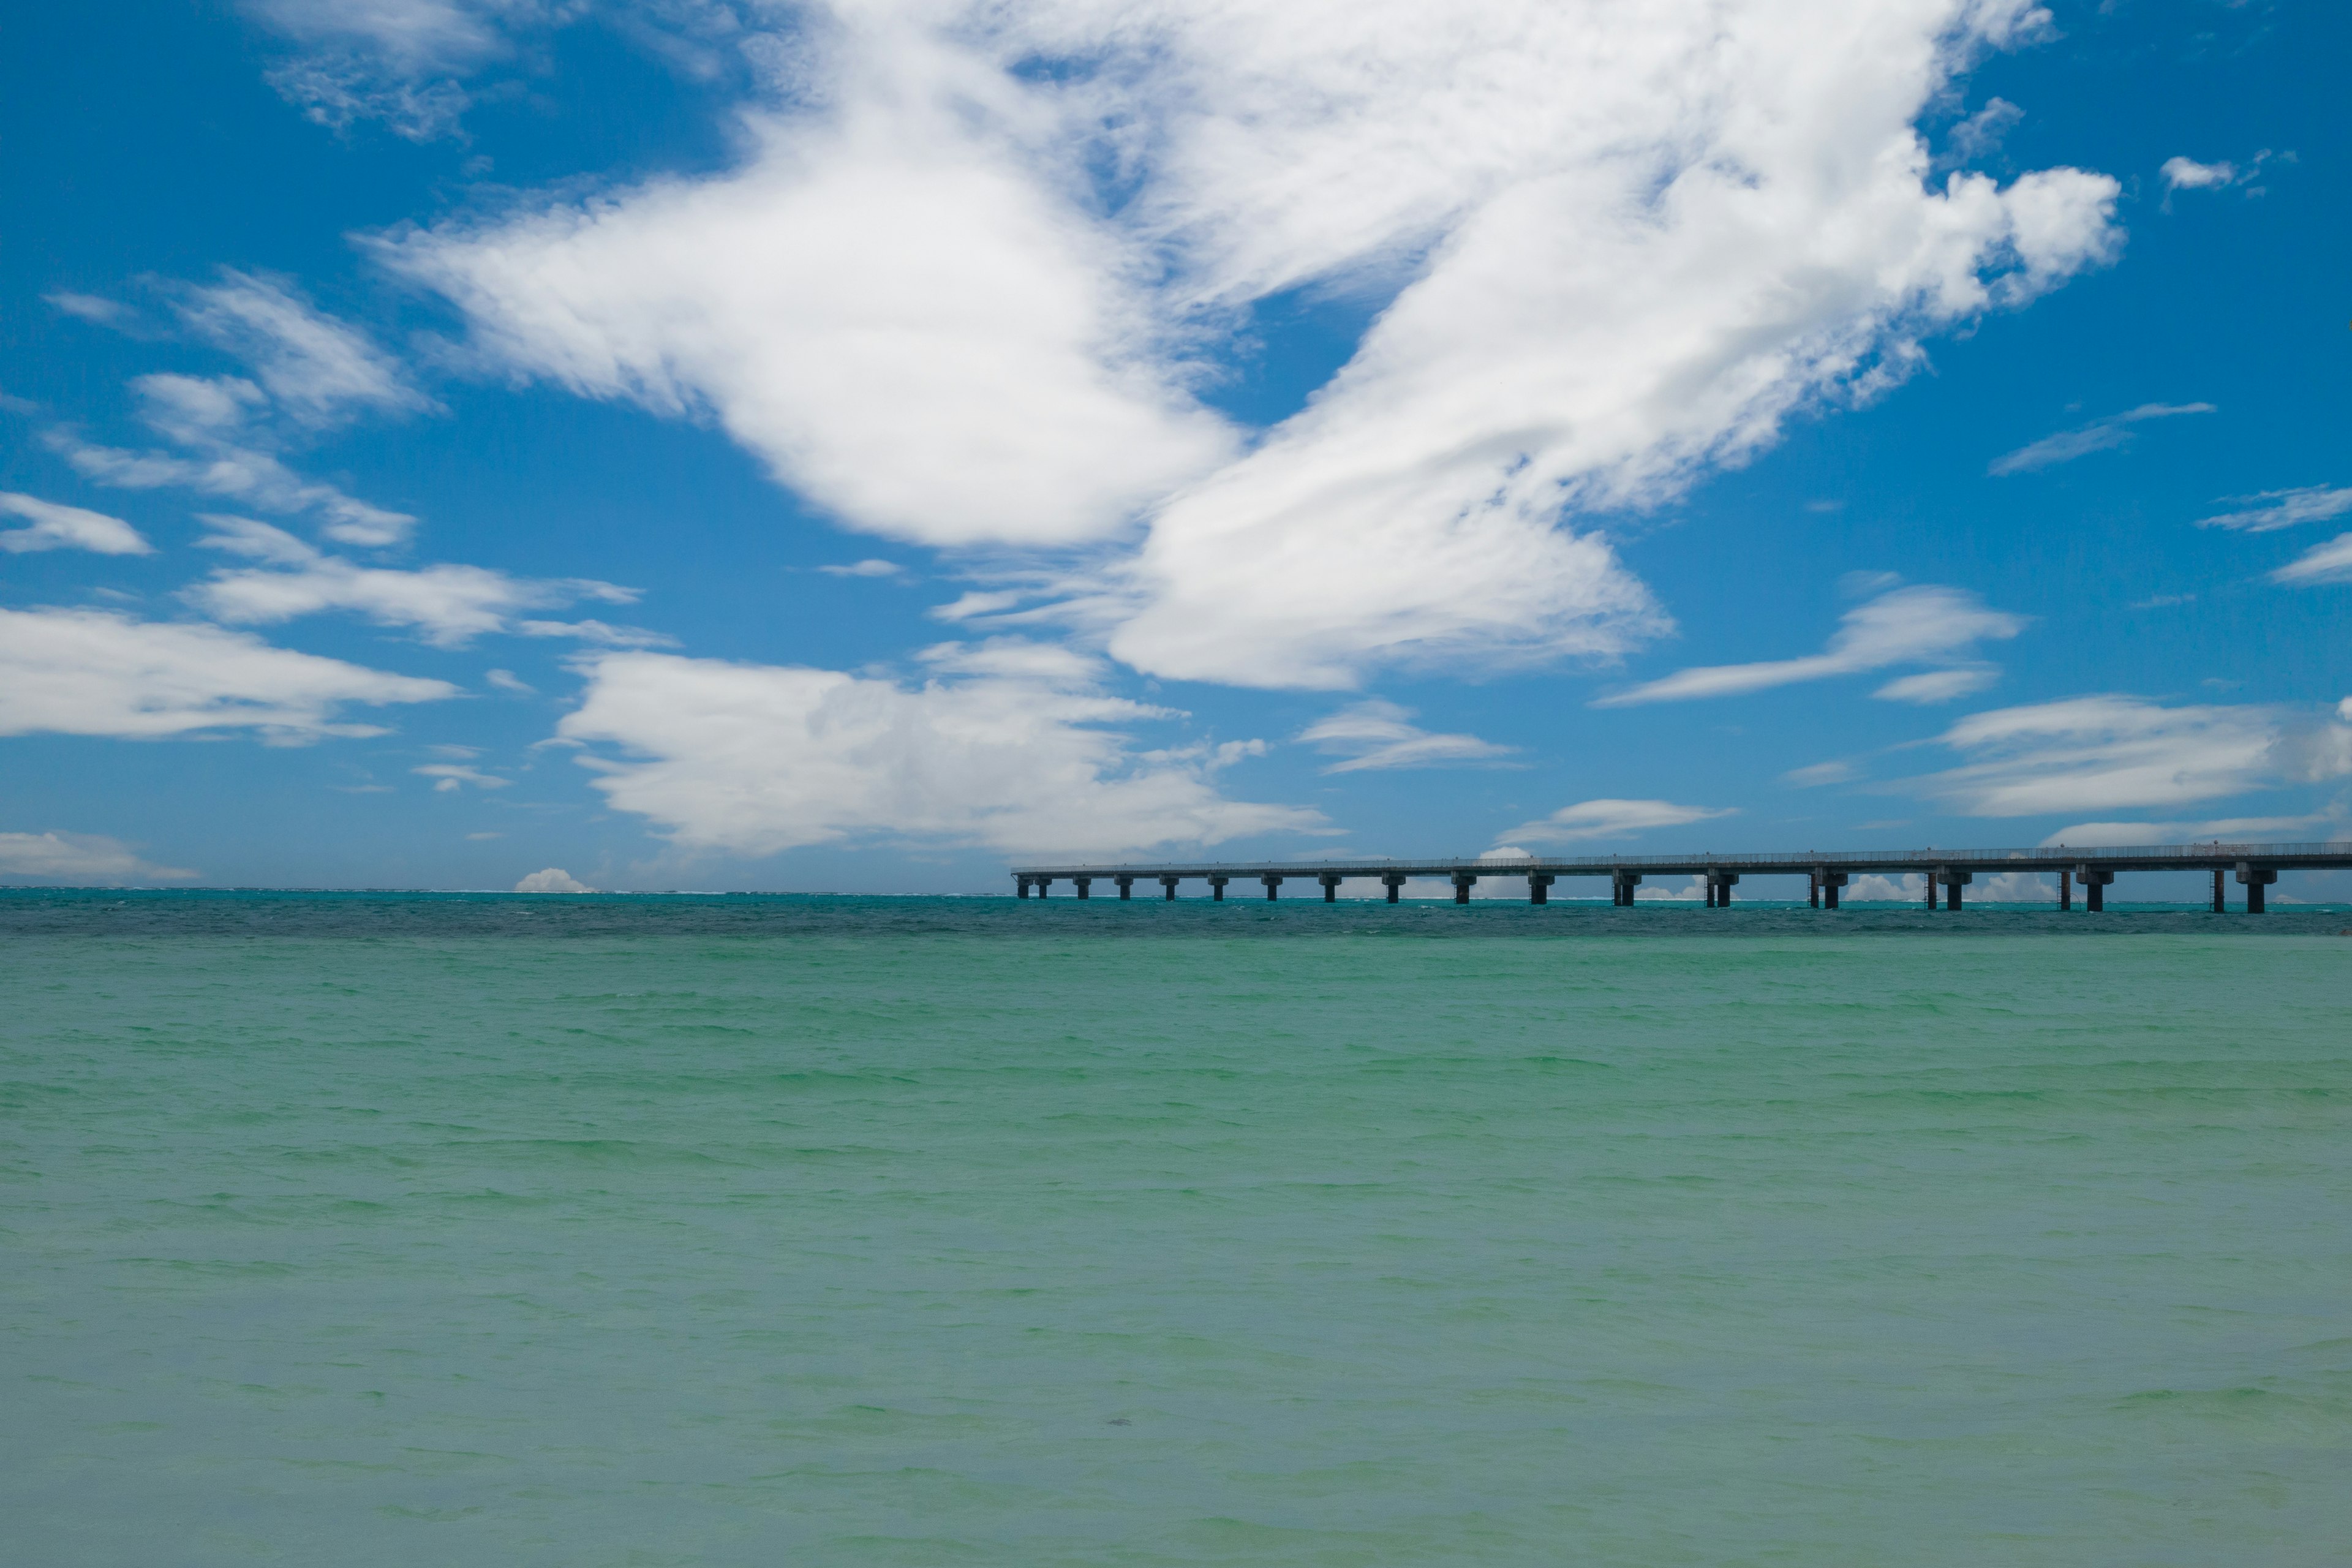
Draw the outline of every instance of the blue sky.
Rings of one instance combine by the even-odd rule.
[[[770,5],[759,0],[261,0],[39,9],[12,22],[0,101],[0,878],[34,881],[502,888],[549,867],[593,887],[992,891],[1030,854],[1180,858],[2352,837],[2351,467],[2344,437],[2352,353],[2340,7],[2211,0],[1491,4],[1448,21],[1416,5]]]

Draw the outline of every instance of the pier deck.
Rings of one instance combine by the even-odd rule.
[[[1390,859],[1377,858],[1313,861],[1035,865],[1012,868],[1018,897],[1047,896],[1055,882],[1068,882],[1082,900],[1097,882],[1113,884],[1126,900],[1136,883],[1157,884],[1171,900],[1185,880],[1204,882],[1217,900],[1230,883],[1259,884],[1269,900],[1286,881],[1315,882],[1329,902],[1349,880],[1377,880],[1393,903],[1407,879],[1437,878],[1452,884],[1455,902],[1467,902],[1477,881],[1524,879],[1531,903],[1546,904],[1550,888],[1563,879],[1606,879],[1616,905],[1632,906],[1636,887],[1648,877],[1704,877],[1708,907],[1727,907],[1742,877],[1806,877],[1812,904],[1834,910],[1852,876],[1918,874],[1925,879],[1925,906],[1958,910],[1975,878],[2012,872],[2057,876],[2057,907],[2071,910],[2074,885],[2082,886],[2086,910],[2097,911],[2116,874],[2130,871],[2202,871],[2211,874],[2213,910],[2223,910],[2226,879],[2243,888],[2247,912],[2263,912],[2264,889],[2282,870],[2352,868],[2352,842],[2201,844],[2072,848],[1861,850],[1512,858]]]

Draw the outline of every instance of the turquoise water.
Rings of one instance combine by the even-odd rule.
[[[2342,1563],[2352,1531],[2352,944],[2340,910],[2242,916],[1968,912],[1055,904],[989,900],[571,900],[0,896],[0,1556],[37,1564]]]

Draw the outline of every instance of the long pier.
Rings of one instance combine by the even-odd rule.
[[[1835,910],[1851,877],[1866,874],[1922,875],[1927,908],[1962,909],[1967,887],[1978,877],[2013,873],[2057,875],[2056,908],[2070,910],[2079,884],[2087,911],[2103,910],[2105,889],[2126,871],[2210,871],[2212,911],[2223,913],[2229,878],[2242,889],[2245,912],[2263,913],[2265,889],[2282,870],[2352,868],[2352,841],[2286,844],[2197,844],[2093,848],[1958,849],[1507,858],[1028,866],[1013,868],[1017,897],[1047,896],[1055,882],[1068,881],[1080,900],[1098,882],[1115,885],[1120,899],[1130,899],[1136,883],[1157,884],[1171,901],[1185,880],[1203,881],[1218,901],[1232,882],[1258,883],[1270,901],[1288,880],[1316,882],[1328,903],[1349,880],[1378,880],[1393,904],[1408,879],[1432,878],[1451,881],[1455,904],[1469,902],[1472,888],[1483,879],[1525,879],[1529,903],[1545,905],[1551,887],[1564,879],[1606,879],[1617,907],[1633,907],[1636,888],[1646,877],[1704,877],[1707,908],[1727,908],[1742,877],[1798,876],[1808,878],[1811,907]]]

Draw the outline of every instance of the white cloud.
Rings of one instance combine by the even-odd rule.
[[[1925,672],[1897,679],[1878,689],[1872,694],[1878,699],[1929,705],[1946,702],[1986,689],[1999,680],[1999,670],[1990,666],[1969,666]]]
[[[1106,536],[1140,507],[1223,458],[1232,436],[1181,388],[1182,370],[1160,356],[1164,331],[1136,287],[1149,258],[1089,216],[1078,195],[1034,164],[1063,156],[1028,143],[1048,131],[1009,79],[930,37],[845,22],[831,110],[814,118],[751,121],[757,153],[747,167],[717,181],[661,180],[605,201],[556,205],[478,230],[446,227],[383,243],[385,261],[455,299],[474,321],[476,347],[491,360],[599,398],[628,399],[669,416],[707,408],[783,480],[856,527],[930,544],[1066,543]]]
[[[1926,885],[1923,876],[1909,872],[1896,879],[1878,874],[1866,874],[1853,878],[1842,896],[1842,902],[1890,901],[1920,902],[1924,900]]]
[[[418,142],[452,132],[470,99],[457,80],[511,51],[504,30],[579,13],[584,7],[543,0],[245,0],[244,9],[301,47],[300,52],[268,73],[272,86],[316,122],[340,130],[359,120],[381,120],[396,134]]]
[[[433,763],[412,768],[412,773],[436,780],[435,790],[441,793],[457,793],[464,784],[471,784],[481,789],[496,789],[507,787],[514,781],[460,763]]]
[[[1981,110],[1952,127],[1947,137],[1947,150],[1935,165],[1940,169],[1962,167],[1999,150],[2008,132],[2022,121],[2025,111],[2017,105],[1996,96],[1989,100]]]
[[[304,424],[323,425],[343,418],[353,410],[415,411],[433,406],[413,385],[402,367],[357,330],[319,312],[281,280],[225,268],[219,284],[189,289],[176,304],[181,317],[198,335],[252,364],[257,381],[282,410]]]
[[[2163,706],[2130,696],[2093,696],[1990,711],[1962,720],[1938,737],[1942,744],[1981,760],[1909,782],[1909,787],[1966,816],[1996,816],[2180,805],[2297,782],[2316,782],[2352,773],[2352,727],[2269,706]]]
[[[685,847],[765,854],[803,845],[882,837],[982,845],[1003,850],[1095,853],[1178,842],[1215,843],[1244,835],[1320,826],[1320,815],[1302,808],[1228,801],[1213,786],[1215,769],[1259,747],[1193,745],[1139,752],[1116,726],[1176,716],[1101,692],[1102,666],[1065,647],[1002,639],[978,645],[945,644],[924,654],[930,675],[919,687],[817,668],[749,665],[642,652],[590,655],[585,699],[558,727],[561,739],[614,746],[622,760],[583,757],[614,807],[652,817]]]
[[[1988,903],[2011,902],[2037,903],[2055,901],[2055,889],[2051,879],[2043,875],[2015,872],[2005,872],[1984,877],[1969,886],[1964,896],[1967,902]]]
[[[2241,509],[2200,520],[2199,527],[2219,527],[2254,532],[2276,531],[2307,521],[2329,520],[2352,510],[2352,488],[2333,489],[2317,486],[2262,492],[2252,496],[2232,498]]]
[[[572,622],[529,619],[517,622],[512,629],[521,635],[538,637],[566,637],[612,647],[667,647],[679,646],[677,637],[642,627],[612,625],[601,620],[591,618]]]
[[[243,9],[292,38],[309,45],[361,46],[387,68],[404,70],[457,69],[506,51],[501,26],[538,19],[551,8],[540,0],[244,0]]]
[[[1736,814],[1734,810],[1684,805],[1659,800],[1595,799],[1563,807],[1546,818],[1526,823],[1497,835],[1497,838],[1549,844],[1621,837],[1659,827],[1675,826]]]
[[[817,569],[820,573],[845,577],[882,577],[900,574],[905,569],[897,563],[877,558],[869,558],[851,563],[820,565]]]
[[[107,298],[67,290],[58,290],[43,295],[44,300],[54,308],[66,314],[98,325],[115,326],[122,323],[134,314],[131,308]]]
[[[198,874],[191,870],[154,865],[142,859],[120,840],[101,836],[51,832],[38,833],[0,832],[0,878],[53,886],[114,886],[191,879]]]
[[[2166,161],[2160,171],[2168,189],[2198,189],[2225,186],[2236,180],[2237,171],[2234,165],[2227,162],[2202,163],[2183,156],[2175,156]]]
[[[446,682],[401,676],[268,645],[254,637],[205,626],[142,622],[93,610],[0,610],[0,735],[40,732],[148,738],[227,728],[254,728],[274,741],[299,742],[327,735],[375,735],[381,728],[337,721],[340,705],[428,701],[457,695]]]
[[[1781,775],[1782,782],[1796,787],[1815,787],[1849,782],[1860,776],[1858,768],[1849,761],[1833,760],[1788,771]]]
[[[1596,700],[1595,706],[1616,706],[1741,694],[1786,685],[1863,672],[1906,663],[1955,661],[1966,655],[1979,639],[2013,637],[2026,626],[2024,618],[1986,608],[1974,594],[1948,587],[1917,586],[1897,589],[1847,612],[1824,652],[1799,658],[1691,668]],[[1966,677],[1965,690],[1979,688],[1992,678],[1988,667],[1972,665],[1892,683],[1874,695],[1896,700],[1936,701],[1961,693],[1948,688],[1953,677]]]
[[[2336,583],[2352,581],[2352,533],[2345,533],[2329,542],[2313,546],[2294,561],[2271,574],[2272,581],[2298,584]]]
[[[2259,151],[2242,165],[2225,161],[2206,163],[2179,155],[2167,160],[2159,169],[2167,188],[2162,210],[2170,211],[2173,194],[2185,190],[2219,190],[2244,186],[2244,195],[2249,197],[2263,195],[2265,187],[2253,184],[2273,154],[2269,148]],[[2284,154],[2284,162],[2294,162],[2294,153]]]
[[[854,526],[935,544],[1107,542],[1145,518],[1141,553],[1093,563],[1066,610],[1147,672],[1250,685],[1348,689],[1381,664],[1502,664],[1620,654],[1667,624],[1587,518],[1665,500],[1708,469],[1762,449],[1796,409],[1883,390],[1917,363],[1920,338],[2025,300],[2116,253],[2114,180],[2072,169],[1928,182],[1932,160],[1913,122],[1977,49],[2030,37],[2045,13],[2019,0],[1679,0],[1486,6],[1473,16],[1400,0],[1300,0],[1278,7],[1035,0],[1023,5],[859,7],[753,44],[790,80],[796,113],[751,116],[742,165],[384,240],[380,254],[462,305],[485,363],[677,416],[706,409],[783,479]],[[1192,399],[1192,359],[1227,342],[1250,302],[1301,287],[1394,296],[1348,366],[1298,415],[1233,462],[1234,436]]]
[[[2137,436],[2133,426],[2151,420],[2216,412],[2216,405],[2201,402],[2181,405],[2148,404],[2049,436],[1995,459],[1987,470],[1995,477],[2033,471],[2068,462],[2097,452],[2126,447]]]
[[[257,569],[225,569],[184,591],[184,597],[211,616],[234,624],[272,624],[330,609],[358,613],[379,625],[415,627],[425,641],[442,647],[461,647],[477,636],[512,629],[534,636],[580,636],[608,642],[629,634],[600,623],[512,622],[519,611],[565,605],[583,598],[628,604],[636,598],[635,591],[587,579],[540,580],[512,578],[493,569],[440,563],[415,570],[362,567],[343,559],[322,554],[290,534],[257,521],[219,514],[205,515],[215,531],[199,543],[272,563]]]
[[[1327,773],[1443,765],[1451,763],[1488,762],[1515,753],[1517,748],[1493,743],[1466,733],[1432,733],[1410,723],[1413,711],[1385,700],[1372,700],[1351,705],[1312,724],[1300,733],[1299,740],[1345,759],[1322,770]]]
[[[583,894],[596,891],[593,888],[577,880],[566,871],[556,868],[548,868],[527,875],[519,880],[513,891],[520,893]]]
[[[491,668],[486,672],[485,679],[491,687],[516,695],[536,695],[536,689],[522,680],[511,671],[501,668]]]
[[[1977,175],[1923,189],[1926,154],[1909,123],[1943,69],[1923,7],[1644,8],[1639,15],[1569,5],[1492,15],[1479,26],[1423,6],[1355,7],[1328,24],[1345,58],[1305,55],[1311,32],[1285,9],[1255,11],[1266,32],[1218,58],[1271,52],[1296,78],[1219,70],[1244,89],[1288,88],[1291,102],[1244,103],[1213,81],[1196,90],[1236,117],[1214,128],[1188,218],[1235,249],[1219,260],[1220,288],[1280,287],[1387,263],[1424,244],[1430,258],[1314,404],[1236,466],[1163,509],[1135,571],[1143,605],[1109,644],[1120,658],[1155,673],[1251,684],[1349,685],[1368,664],[1613,655],[1664,624],[1601,538],[1558,527],[1562,512],[1656,503],[1706,468],[1769,445],[1788,412],[1841,385],[1868,391],[1904,373],[1918,333],[2032,293],[2112,252],[2112,182],[2068,170],[2028,177],[2004,192]],[[1815,24],[1836,31],[1843,47],[1821,48]]]
[[[152,547],[127,521],[104,514],[14,492],[0,492],[0,511],[30,520],[29,527],[0,531],[0,551],[17,553],[63,548],[79,549],[110,555],[152,554]]]

